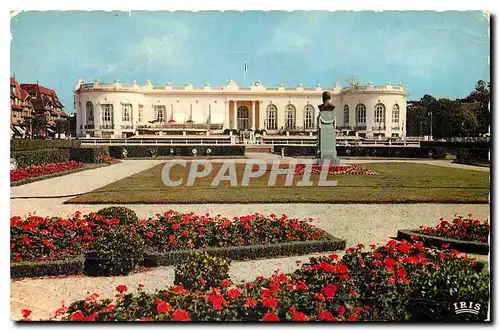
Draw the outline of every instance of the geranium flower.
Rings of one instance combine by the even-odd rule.
[[[171,291],[177,294],[185,294],[189,293],[189,291],[185,289],[184,289],[183,285],[174,285],[173,287],[172,285]]]
[[[402,241],[398,246],[398,251],[402,253],[408,253],[410,249],[410,246],[406,241]]]
[[[219,295],[211,295],[208,297],[208,301],[212,304],[214,310],[222,310],[224,305],[228,304],[227,303],[223,296]]]
[[[172,306],[168,303],[161,300],[159,301],[161,302],[157,303],[157,308],[156,306],[158,313],[160,313],[161,314],[170,312],[172,308]]]
[[[244,306],[247,308],[252,307],[256,307],[257,303],[257,300],[255,298],[251,298],[251,297],[245,300]]]
[[[298,311],[292,314],[292,320],[295,321],[308,321],[309,319],[309,317],[303,313]]]
[[[117,291],[122,293],[127,291],[128,289],[126,285],[118,285],[116,288]]]
[[[233,288],[228,291],[228,293],[229,297],[233,299],[235,299],[241,296],[241,292],[240,290],[236,288]]]
[[[334,317],[333,316],[330,312],[326,311],[323,311],[318,314],[318,316],[319,320],[324,321],[338,321],[338,319]]]
[[[334,284],[330,283],[332,284],[327,284],[321,291],[321,292],[327,300],[332,300],[334,297],[337,291],[338,287],[338,285]]]
[[[173,312],[172,316],[172,320],[175,321],[190,321],[190,317],[188,313],[185,311],[181,309],[177,309],[177,310]]]
[[[97,319],[98,314],[99,313],[95,312],[91,314],[85,317],[84,316],[84,321],[95,321],[96,317]]]
[[[339,305],[337,309],[337,311],[338,315],[339,315],[343,316],[344,315],[346,310],[344,305]]]
[[[70,320],[75,321],[83,321],[85,317],[83,313],[81,311],[77,311],[70,314]]]
[[[264,299],[263,297],[261,301],[263,305],[264,306],[268,308],[273,309],[277,308],[278,304],[278,300],[276,298],[272,297],[265,297]]]
[[[278,321],[280,320],[278,315],[275,313],[267,313],[262,319],[262,321]]]
[[[31,315],[32,311],[28,309],[22,309],[21,311],[24,318],[28,318]]]
[[[223,280],[221,283],[221,287],[226,288],[230,286],[231,284],[232,283],[228,280]]]

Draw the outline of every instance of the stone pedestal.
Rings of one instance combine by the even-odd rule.
[[[336,119],[334,109],[335,107],[328,101],[332,98],[328,92],[323,92],[323,104],[318,106],[320,111],[317,119],[318,131],[318,157],[316,161],[317,164],[322,165],[326,162],[330,165],[339,165],[341,160],[337,157],[336,146],[336,132],[335,128],[336,124]]]

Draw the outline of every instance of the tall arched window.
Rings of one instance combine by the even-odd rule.
[[[163,123],[166,122],[166,106],[164,105],[153,105],[154,115],[154,120],[159,123]]]
[[[87,123],[93,123],[94,121],[94,107],[92,103],[93,102],[88,101],[86,104],[86,109]]]
[[[122,121],[125,122],[132,122],[132,104],[123,104],[122,107]]]
[[[285,111],[285,127],[287,130],[291,130],[295,129],[296,123],[295,118],[296,120],[296,110],[294,106],[292,105],[287,105]]]
[[[358,126],[365,126],[366,120],[366,106],[363,104],[361,103],[356,106],[356,122]]]
[[[277,108],[275,105],[271,104],[267,107],[266,114],[265,126],[266,130],[277,130]]]
[[[344,126],[349,126],[349,106],[346,104],[344,107],[344,111],[343,115],[344,113],[343,119],[344,117]]]
[[[385,105],[384,105],[380,103],[376,105],[375,106],[375,112],[374,116],[375,120],[375,123],[385,123]]]
[[[242,129],[247,130],[249,127],[249,111],[247,107],[245,106],[239,106],[237,110],[237,125],[238,129]]]
[[[313,129],[314,127],[314,117],[315,119],[314,112],[314,107],[310,105],[307,105],[304,109],[304,129]]]
[[[395,103],[392,109],[392,123],[399,123],[399,116],[400,112],[399,105]]]

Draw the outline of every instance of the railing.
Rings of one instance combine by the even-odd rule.
[[[231,145],[231,140],[228,135],[228,138],[223,138],[193,139],[171,138],[147,139],[106,139],[102,138],[84,139],[81,140],[81,146],[98,145],[108,145],[112,146],[131,145],[131,146],[136,145]]]
[[[102,124],[104,125],[100,125],[100,129],[114,129],[115,125],[113,124]]]
[[[183,124],[164,123],[162,124],[143,125],[139,125],[138,124],[137,129],[187,129],[212,130],[222,130],[223,128],[223,124],[191,124],[187,123]]]
[[[372,126],[372,130],[378,131],[385,130],[386,128],[386,126],[384,125],[379,125],[375,126]]]
[[[83,127],[86,129],[94,129],[95,127],[95,125],[93,124],[87,124]]]
[[[121,128],[122,129],[133,129],[133,125],[123,125],[122,123]]]

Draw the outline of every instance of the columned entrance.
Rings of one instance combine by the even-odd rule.
[[[249,111],[247,107],[245,106],[239,106],[237,109],[237,129],[242,130],[248,130],[250,127],[249,115]]]
[[[231,114],[229,114],[229,110],[225,115],[231,118],[230,122],[231,124],[229,128],[233,129],[242,130],[250,130],[254,131],[260,127],[259,122],[260,117],[256,106],[257,101],[232,101],[227,102],[232,104],[232,106],[230,110]]]

